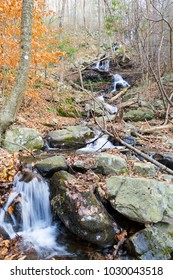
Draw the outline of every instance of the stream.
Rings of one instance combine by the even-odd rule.
[[[14,179],[12,190],[5,205],[0,210],[0,223],[10,238],[14,238],[20,235],[23,239],[24,247],[34,248],[36,253],[35,258],[45,259],[49,259],[52,257],[59,259],[89,259],[96,253],[103,255],[109,251],[109,249],[102,249],[78,238],[74,234],[70,233],[60,221],[55,223],[52,216],[49,198],[50,195],[48,182],[43,179],[34,178],[29,182],[21,181],[21,174],[18,174]],[[101,152],[115,147],[109,140],[107,135],[103,135],[100,131],[96,130],[94,138],[88,140],[85,147],[77,150],[76,153],[92,153]],[[104,105],[104,110],[106,117],[117,112],[117,107],[106,103],[103,95],[97,96],[97,101]],[[112,92],[115,92],[118,86],[123,88],[130,85],[118,74],[113,76]],[[109,61],[106,60],[101,63],[99,62],[92,66],[94,68],[103,71],[109,71]],[[14,204],[18,206],[16,212],[9,214],[7,209]],[[47,152],[56,151],[57,149],[49,147],[48,143],[46,143]]]

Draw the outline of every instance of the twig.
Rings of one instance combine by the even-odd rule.
[[[19,147],[20,147],[25,150],[30,154],[34,157],[32,158],[36,158],[32,152],[24,146],[20,144],[15,143],[5,139],[1,139],[4,141],[9,143],[13,145],[15,145]]]
[[[173,124],[172,123],[170,124],[164,125],[150,128],[145,130],[140,131],[141,134],[149,134],[159,130],[163,130],[173,128]]]

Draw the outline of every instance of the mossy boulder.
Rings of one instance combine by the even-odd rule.
[[[62,170],[68,170],[68,167],[64,157],[62,156],[53,156],[42,160],[39,162],[37,162],[35,166],[43,176],[50,176],[54,174],[56,172]]]
[[[146,178],[132,178],[128,176],[113,176],[106,179],[107,193],[108,198],[113,208],[131,220],[136,221],[142,223],[156,223],[161,221],[168,223],[173,224],[173,184],[170,184],[167,182]]]
[[[141,121],[150,120],[154,118],[154,114],[152,110],[149,109],[144,107],[143,109],[142,107],[137,109],[131,110],[130,110],[124,113],[124,117],[123,117],[125,121],[132,121],[136,122]]]
[[[33,128],[12,126],[14,127],[12,127],[6,131],[5,135],[4,146],[8,151],[13,152],[17,152],[20,150],[24,150],[23,146],[30,150],[38,150],[43,149],[44,145],[44,142],[40,133]]]
[[[70,126],[65,129],[60,130],[52,131],[48,133],[48,140],[50,147],[55,148],[62,148],[66,149],[71,148],[79,148],[85,146],[86,142],[86,141],[88,138],[92,138],[94,135],[93,131],[89,128],[85,126]]]
[[[167,260],[172,259],[173,251],[173,225],[172,225],[161,223],[154,225],[138,232],[127,240],[125,245],[130,254],[134,255],[137,259],[146,260]]]
[[[151,163],[135,162],[133,166],[133,171],[137,174],[147,177],[154,178],[156,175],[157,171],[156,167],[152,164]]]
[[[119,156],[117,156],[110,154],[106,153],[102,153],[97,156],[95,166],[95,171],[104,175],[115,174],[122,174],[128,171],[127,164],[125,159]]]
[[[116,225],[109,215],[106,211],[102,204],[98,201],[93,193],[87,190],[82,192],[78,191],[73,188],[69,186],[73,181],[75,177],[64,171],[59,171],[54,174],[50,181],[51,204],[53,209],[53,212],[55,216],[57,215],[69,230],[83,239],[95,244],[105,247],[112,246],[114,243],[114,237],[117,229]]]

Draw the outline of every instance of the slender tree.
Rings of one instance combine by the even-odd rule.
[[[18,71],[14,85],[13,89],[12,89],[10,94],[6,99],[4,103],[4,104],[0,110],[0,138],[4,132],[14,121],[16,117],[16,115],[21,105],[23,99],[23,95],[25,90],[28,77],[30,63],[31,51],[32,28],[33,15],[34,5],[34,0],[23,0],[22,3],[21,27],[20,44],[20,58]]]

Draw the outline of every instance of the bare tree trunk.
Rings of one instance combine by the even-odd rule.
[[[0,113],[0,136],[6,129],[10,124],[14,122],[17,113],[21,105],[27,81],[29,71],[31,52],[32,27],[33,14],[34,0],[23,0],[22,5],[21,29],[20,54],[20,59],[18,72],[16,78],[13,89],[12,90],[3,107],[1,108]]]

